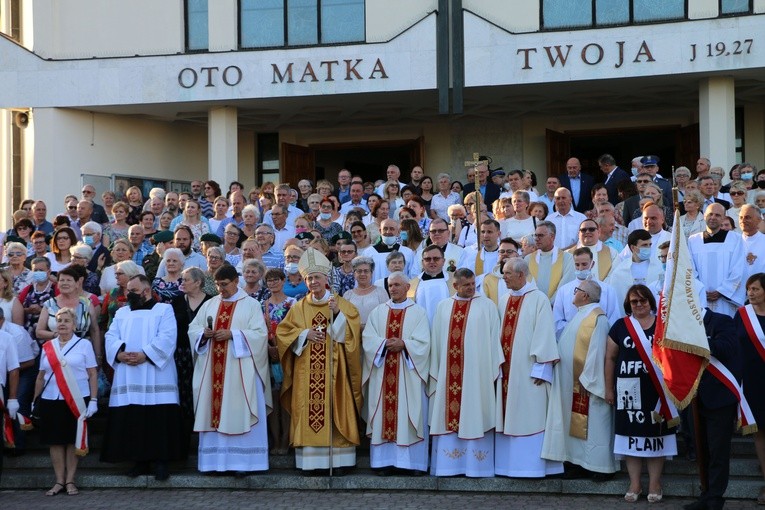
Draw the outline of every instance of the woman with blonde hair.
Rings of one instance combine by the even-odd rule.
[[[13,291],[16,295],[25,287],[32,282],[32,275],[29,269],[24,265],[27,258],[27,248],[22,243],[16,242],[8,242],[5,247],[5,253],[7,257],[8,263],[7,269],[13,279]]]
[[[683,234],[687,238],[696,233],[706,231],[706,225],[703,214],[702,208],[704,203],[704,197],[698,190],[686,190],[683,202],[685,210],[685,214],[681,215],[679,219],[679,225],[676,225],[675,228],[682,228]]]
[[[399,208],[405,205],[404,199],[400,195],[400,186],[398,181],[394,180],[390,180],[385,183],[383,191],[383,200],[388,202],[390,210],[389,217],[394,217],[395,211]]]
[[[16,298],[13,291],[13,281],[11,273],[8,269],[0,269],[0,308],[3,310],[5,319],[23,327],[24,321],[24,310],[19,299]]]

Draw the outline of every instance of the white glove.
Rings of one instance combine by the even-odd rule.
[[[98,405],[96,399],[91,399],[88,405],[87,409],[85,413],[85,417],[88,418],[92,417],[93,415],[97,413],[98,409]]]
[[[9,399],[7,402],[7,408],[9,415],[11,419],[16,419],[17,412],[19,409],[19,404],[17,399]]]

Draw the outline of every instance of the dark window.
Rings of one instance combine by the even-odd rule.
[[[209,46],[208,23],[208,0],[186,0],[186,50],[207,50]]]
[[[240,0],[240,47],[247,48],[294,46],[301,46],[350,42],[363,42],[365,35],[365,23],[364,0]]]

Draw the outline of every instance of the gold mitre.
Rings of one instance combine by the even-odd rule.
[[[326,276],[329,276],[332,267],[330,261],[318,250],[308,247],[301,257],[298,264],[298,270],[305,280],[309,274],[318,272]]]

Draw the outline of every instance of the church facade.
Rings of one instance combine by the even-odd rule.
[[[600,177],[596,157],[609,151],[623,168],[636,156],[651,153],[662,157],[661,172],[668,177],[672,165],[693,167],[700,154],[725,169],[742,160],[765,166],[765,0],[618,0],[536,0],[515,3],[502,0],[233,0],[104,1],[0,0],[0,139],[0,214],[6,225],[22,198],[45,199],[51,211],[59,211],[63,197],[89,181],[99,190],[123,191],[132,184],[184,189],[192,179],[243,182],[246,188],[268,180],[295,183],[301,178],[334,178],[341,167],[372,180],[383,177],[386,164],[398,163],[404,173],[419,163],[432,178],[442,171],[464,180],[464,163],[475,151],[491,156],[494,167],[532,169],[539,178],[563,171],[569,155],[581,157],[584,171]]]

